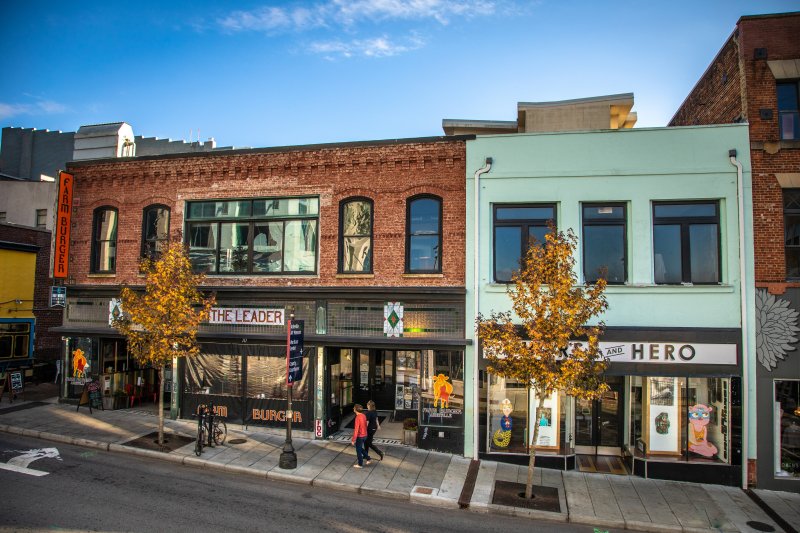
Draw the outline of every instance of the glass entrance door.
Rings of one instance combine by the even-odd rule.
[[[610,389],[598,400],[590,400],[576,399],[575,422],[575,449],[577,454],[619,455],[623,440],[623,378],[617,378],[609,377],[607,382]]]
[[[382,350],[359,349],[353,350],[357,371],[355,376],[357,383],[355,390],[355,401],[365,407],[370,399],[375,402],[377,410],[392,410],[394,406],[394,391],[393,381],[394,351]]]

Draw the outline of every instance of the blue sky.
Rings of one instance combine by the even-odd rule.
[[[502,1],[498,0],[326,0],[303,2],[211,2],[203,0],[164,2],[56,2],[0,0],[0,73],[0,125],[71,131],[84,124],[127,121],[138,135],[190,140],[215,138],[219,146],[258,147],[442,135],[442,118],[515,120],[517,101],[551,101],[633,91],[640,127],[665,125],[732,31],[739,16],[800,10],[798,0],[674,0],[665,2],[577,0]]]

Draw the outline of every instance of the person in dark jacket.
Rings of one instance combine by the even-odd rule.
[[[369,452],[370,449],[374,450],[378,455],[381,461],[385,454],[373,444],[373,439],[375,434],[380,427],[378,416],[375,403],[371,400],[367,404],[368,409],[365,415],[367,420],[367,436],[364,445],[365,459],[370,461]]]

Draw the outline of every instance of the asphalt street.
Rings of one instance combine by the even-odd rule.
[[[261,479],[65,445],[0,433],[0,531],[40,531],[49,530],[92,531],[191,531],[195,533],[229,531],[444,532],[496,531],[593,532],[593,527],[563,523],[535,522],[529,519],[427,507],[408,502]]]

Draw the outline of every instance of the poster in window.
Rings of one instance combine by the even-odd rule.
[[[674,405],[674,378],[650,378],[650,405],[670,406]]]

